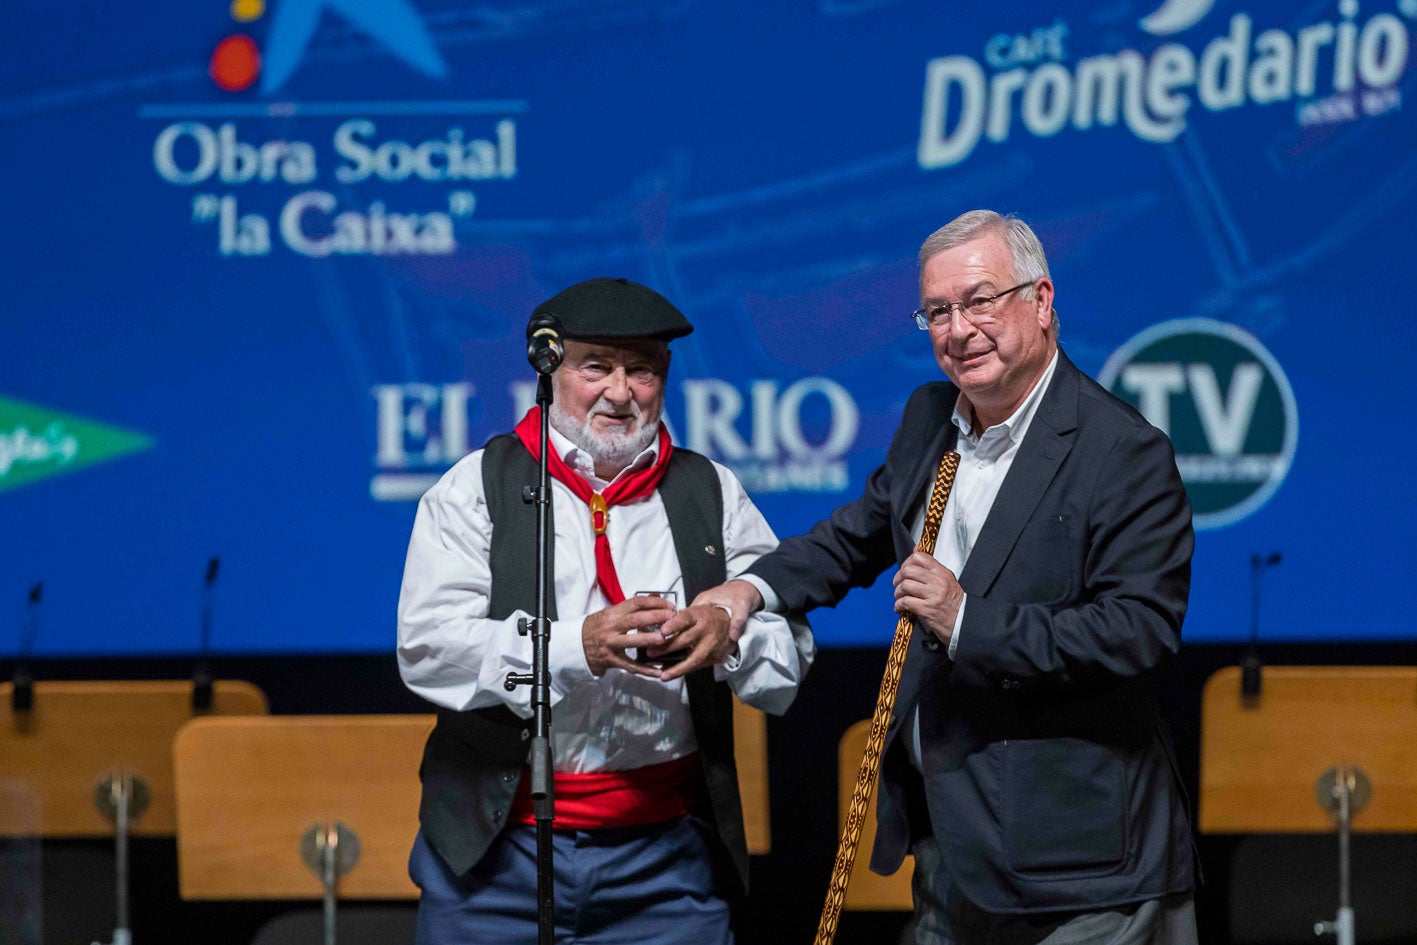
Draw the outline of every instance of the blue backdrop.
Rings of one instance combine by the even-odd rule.
[[[220,554],[213,646],[226,652],[389,649],[404,548],[419,492],[456,458],[515,422],[531,390],[519,339],[532,306],[569,283],[594,275],[622,275],[657,287],[690,314],[699,331],[676,345],[668,411],[676,440],[735,466],[780,534],[796,533],[857,492],[883,453],[909,391],[940,373],[914,324],[916,248],[929,231],[976,205],[1017,212],[1034,224],[1050,254],[1066,351],[1173,435],[1200,523],[1188,640],[1236,640],[1250,629],[1250,555],[1281,550],[1284,564],[1265,575],[1261,635],[1273,639],[1414,638],[1407,580],[1413,570],[1409,366],[1414,337],[1409,278],[1417,179],[1412,0],[1306,3],[1231,0],[663,2],[659,0],[269,0],[126,4],[24,0],[0,10],[0,102],[4,368],[0,378],[0,650],[19,650],[28,587],[46,582],[36,653],[186,652],[197,646],[203,566]],[[885,643],[894,624],[886,582],[813,620],[822,644]]]

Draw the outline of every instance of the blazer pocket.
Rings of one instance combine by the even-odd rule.
[[[1127,826],[1124,761],[1100,745],[1074,738],[1011,740],[1004,743],[1002,826],[1004,851],[1009,867],[1018,872],[1053,871],[1099,871],[1114,867],[1125,858]]]
[[[1010,573],[1019,581],[1022,594],[1013,598],[1028,603],[1056,604],[1072,600],[1076,593],[1075,575],[1079,568],[1081,559],[1077,547],[1075,524],[1071,518],[1054,514],[1035,519],[1021,534],[1012,556],[1017,565]]]

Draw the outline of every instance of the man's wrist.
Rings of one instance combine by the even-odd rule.
[[[950,637],[947,647],[947,653],[950,659],[955,658],[966,605],[968,601],[968,594],[961,592],[961,600],[956,612]]]
[[[744,616],[749,617],[758,612],[764,610],[775,613],[778,609],[779,599],[771,587],[761,578],[751,574],[744,574],[734,580],[749,586],[756,592],[754,598],[750,599],[750,605],[748,611]]]

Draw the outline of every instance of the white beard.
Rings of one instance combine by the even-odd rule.
[[[575,419],[565,412],[558,401],[553,401],[550,409],[549,420],[552,426],[579,448],[589,453],[597,466],[622,469],[651,444],[658,434],[658,417],[647,423],[640,406],[631,400],[627,408],[638,423],[634,431],[596,432],[590,425],[596,415],[620,413],[626,408],[617,408],[602,398],[588,410],[584,423]]]

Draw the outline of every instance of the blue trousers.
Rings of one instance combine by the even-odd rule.
[[[715,870],[708,824],[689,815],[663,824],[632,828],[554,832],[554,912],[556,945],[733,945],[728,900]],[[465,877],[454,874],[419,834],[410,857],[409,873],[422,892],[418,916],[416,945],[536,945],[538,925],[535,827],[518,825],[505,828],[479,863]]]

